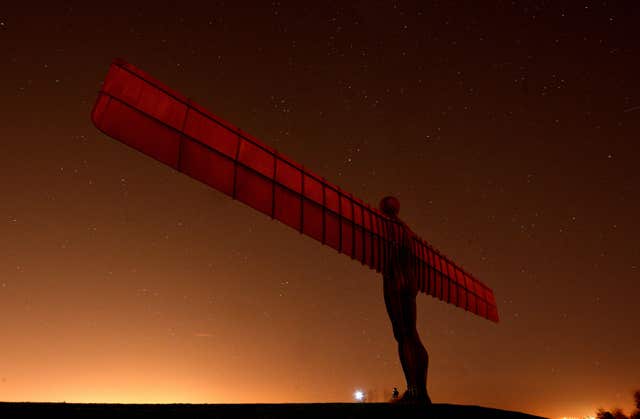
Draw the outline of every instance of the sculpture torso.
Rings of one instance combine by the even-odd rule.
[[[411,261],[411,242],[415,233],[401,220],[395,216],[391,218],[402,227],[400,238],[397,245],[392,246],[390,254],[390,262],[387,269],[383,274],[385,289],[389,292],[398,292],[407,293],[415,297],[418,292],[417,280],[415,279],[414,265]]]

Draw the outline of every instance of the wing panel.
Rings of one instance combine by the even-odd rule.
[[[177,165],[180,137],[179,133],[146,117],[135,109],[112,97],[106,105],[103,116],[100,121],[99,129],[122,142],[156,159],[163,163],[173,167]]]
[[[499,321],[494,295],[490,288],[467,273],[461,268],[439,253],[419,238],[416,242],[418,246],[416,253],[417,257],[424,263],[425,268],[419,272],[421,282],[419,284],[423,292],[448,302],[468,311],[495,322]]]
[[[323,239],[323,210],[322,206],[308,199],[303,199],[303,233],[321,242]]]
[[[476,310],[476,302],[477,300],[475,294],[469,291],[467,301],[467,305],[466,309],[469,311],[475,312]]]
[[[458,294],[459,288],[458,284],[452,281],[451,280],[450,287],[450,298],[448,302],[451,304],[457,305]]]
[[[164,92],[144,82],[140,82],[141,87],[137,104],[137,108],[149,115],[165,123],[175,129],[181,129],[183,125],[187,108],[184,104],[176,100]]]
[[[294,193],[289,189],[277,184],[275,190],[274,218],[291,227],[299,231],[301,228],[301,201],[299,195]]]
[[[340,197],[340,203],[341,213],[342,217],[346,220],[352,221],[353,219],[353,208],[352,201],[346,196],[341,194]]]
[[[353,203],[353,215],[355,224],[359,226],[363,226],[363,221],[362,217],[363,217],[362,213],[363,211],[362,206],[357,203]]]
[[[455,282],[460,286],[464,286],[465,284],[465,276],[466,276],[460,269],[456,269],[455,274]]]
[[[439,272],[440,271],[436,271],[435,286],[435,292],[434,296],[439,299],[441,300],[442,298],[442,277]]]
[[[458,267],[451,263],[451,270],[449,280],[450,281],[451,293],[455,293],[456,294],[450,296],[450,301],[448,302],[455,305],[457,298],[457,287],[458,285],[457,276],[460,271]]]
[[[242,140],[240,143],[240,147],[238,157],[239,162],[251,170],[261,174],[271,182],[274,177],[275,165],[275,157],[269,153],[246,140]]]
[[[447,260],[444,261],[445,266],[444,267],[444,271],[445,275],[443,275],[443,300],[447,302],[448,304],[450,301],[449,291],[451,282],[450,279],[451,277],[447,274],[450,269],[450,266]]]
[[[340,211],[339,196],[337,192],[331,188],[325,186],[324,190],[325,192],[325,202],[326,208],[334,213],[339,214]]]
[[[199,112],[189,112],[184,129],[186,135],[230,158],[235,159],[238,148],[239,136],[221,125],[217,122],[205,116]]]
[[[282,160],[278,157],[276,165],[276,182],[285,187],[289,189],[294,193],[301,194],[302,182],[302,175],[301,171],[293,166]]]
[[[460,287],[459,290],[458,296],[458,300],[456,304],[459,308],[466,309],[467,305],[467,297],[468,293],[466,289],[464,287]]]
[[[354,259],[362,262],[364,257],[363,229],[361,225],[355,225],[354,230]]]
[[[431,249],[425,245],[425,263],[427,267],[427,275],[426,288],[425,292],[429,295],[434,296],[434,265],[432,253]]]
[[[372,249],[373,238],[372,237],[371,217],[370,212],[367,207],[363,212],[363,226],[364,224],[363,233],[363,263],[368,266],[374,267]]]
[[[261,212],[271,216],[273,205],[273,182],[250,169],[240,165],[236,164],[235,198]]]
[[[381,271],[381,257],[380,247],[381,247],[378,229],[378,223],[377,217],[373,216],[372,219],[372,259],[373,257],[372,265],[377,272]]]
[[[233,193],[234,165],[233,160],[217,152],[212,151],[200,144],[192,141],[187,140],[182,142],[180,165],[181,170],[186,174],[204,183],[229,195]]]
[[[320,206],[324,206],[323,189],[323,185],[318,181],[311,176],[305,175],[304,178],[304,193],[305,197],[313,201]]]
[[[341,226],[341,247],[340,252],[345,254],[348,256],[353,257],[354,251],[354,244],[353,239],[354,231],[352,222],[342,217]]]
[[[420,275],[421,279],[421,286],[420,290],[425,293],[428,293],[428,284],[429,274],[426,255],[426,246],[422,245],[420,240],[417,244],[418,249],[417,254],[421,264],[421,271]]]
[[[487,317],[487,304],[485,300],[479,299],[478,302],[478,310],[477,314],[482,317]]]
[[[340,220],[337,214],[327,209],[325,215],[325,243],[339,252],[341,246],[340,229]]]

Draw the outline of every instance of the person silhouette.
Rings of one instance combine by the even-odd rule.
[[[388,195],[380,201],[379,207],[381,211],[400,226],[400,238],[396,244],[392,246],[389,261],[383,273],[383,287],[385,306],[391,322],[395,340],[397,341],[400,360],[407,384],[407,389],[398,402],[431,404],[426,385],[428,366],[428,354],[420,339],[416,327],[417,314],[416,309],[416,298],[418,291],[418,282],[410,258],[411,241],[415,235],[409,227],[398,217],[400,206],[399,199]]]
[[[399,392],[397,388],[395,387],[394,386],[392,393],[392,398],[393,400],[397,400],[399,396]]]

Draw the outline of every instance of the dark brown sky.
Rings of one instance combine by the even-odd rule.
[[[503,322],[494,324],[423,295],[418,298],[419,331],[431,355],[429,386],[434,401],[495,406],[555,417],[592,415],[597,407],[631,407],[631,390],[640,387],[639,337],[640,253],[639,199],[640,123],[640,5],[636,2],[493,2],[384,2],[332,2],[310,7],[300,2],[212,3],[204,9],[181,2],[87,6],[82,2],[61,2],[56,6],[4,6],[0,12],[0,181],[0,401],[241,402],[347,401],[357,387],[381,392],[404,383],[382,298],[381,277],[361,265],[99,133],[90,123],[90,110],[111,59],[118,55],[371,204],[390,193],[400,197],[403,217],[417,233],[494,289]]]

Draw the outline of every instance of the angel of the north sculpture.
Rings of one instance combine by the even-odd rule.
[[[399,400],[408,402],[431,403],[426,386],[428,356],[416,330],[416,295],[422,292],[495,322],[499,320],[495,298],[492,290],[439,252],[418,236],[398,217],[400,204],[395,197],[384,197],[376,209],[288,158],[271,147],[216,116],[181,94],[169,88],[144,72],[117,58],[111,65],[92,112],[92,121],[100,131],[175,169],[216,189],[283,223],[382,274],[385,305],[390,319],[408,389]]]

